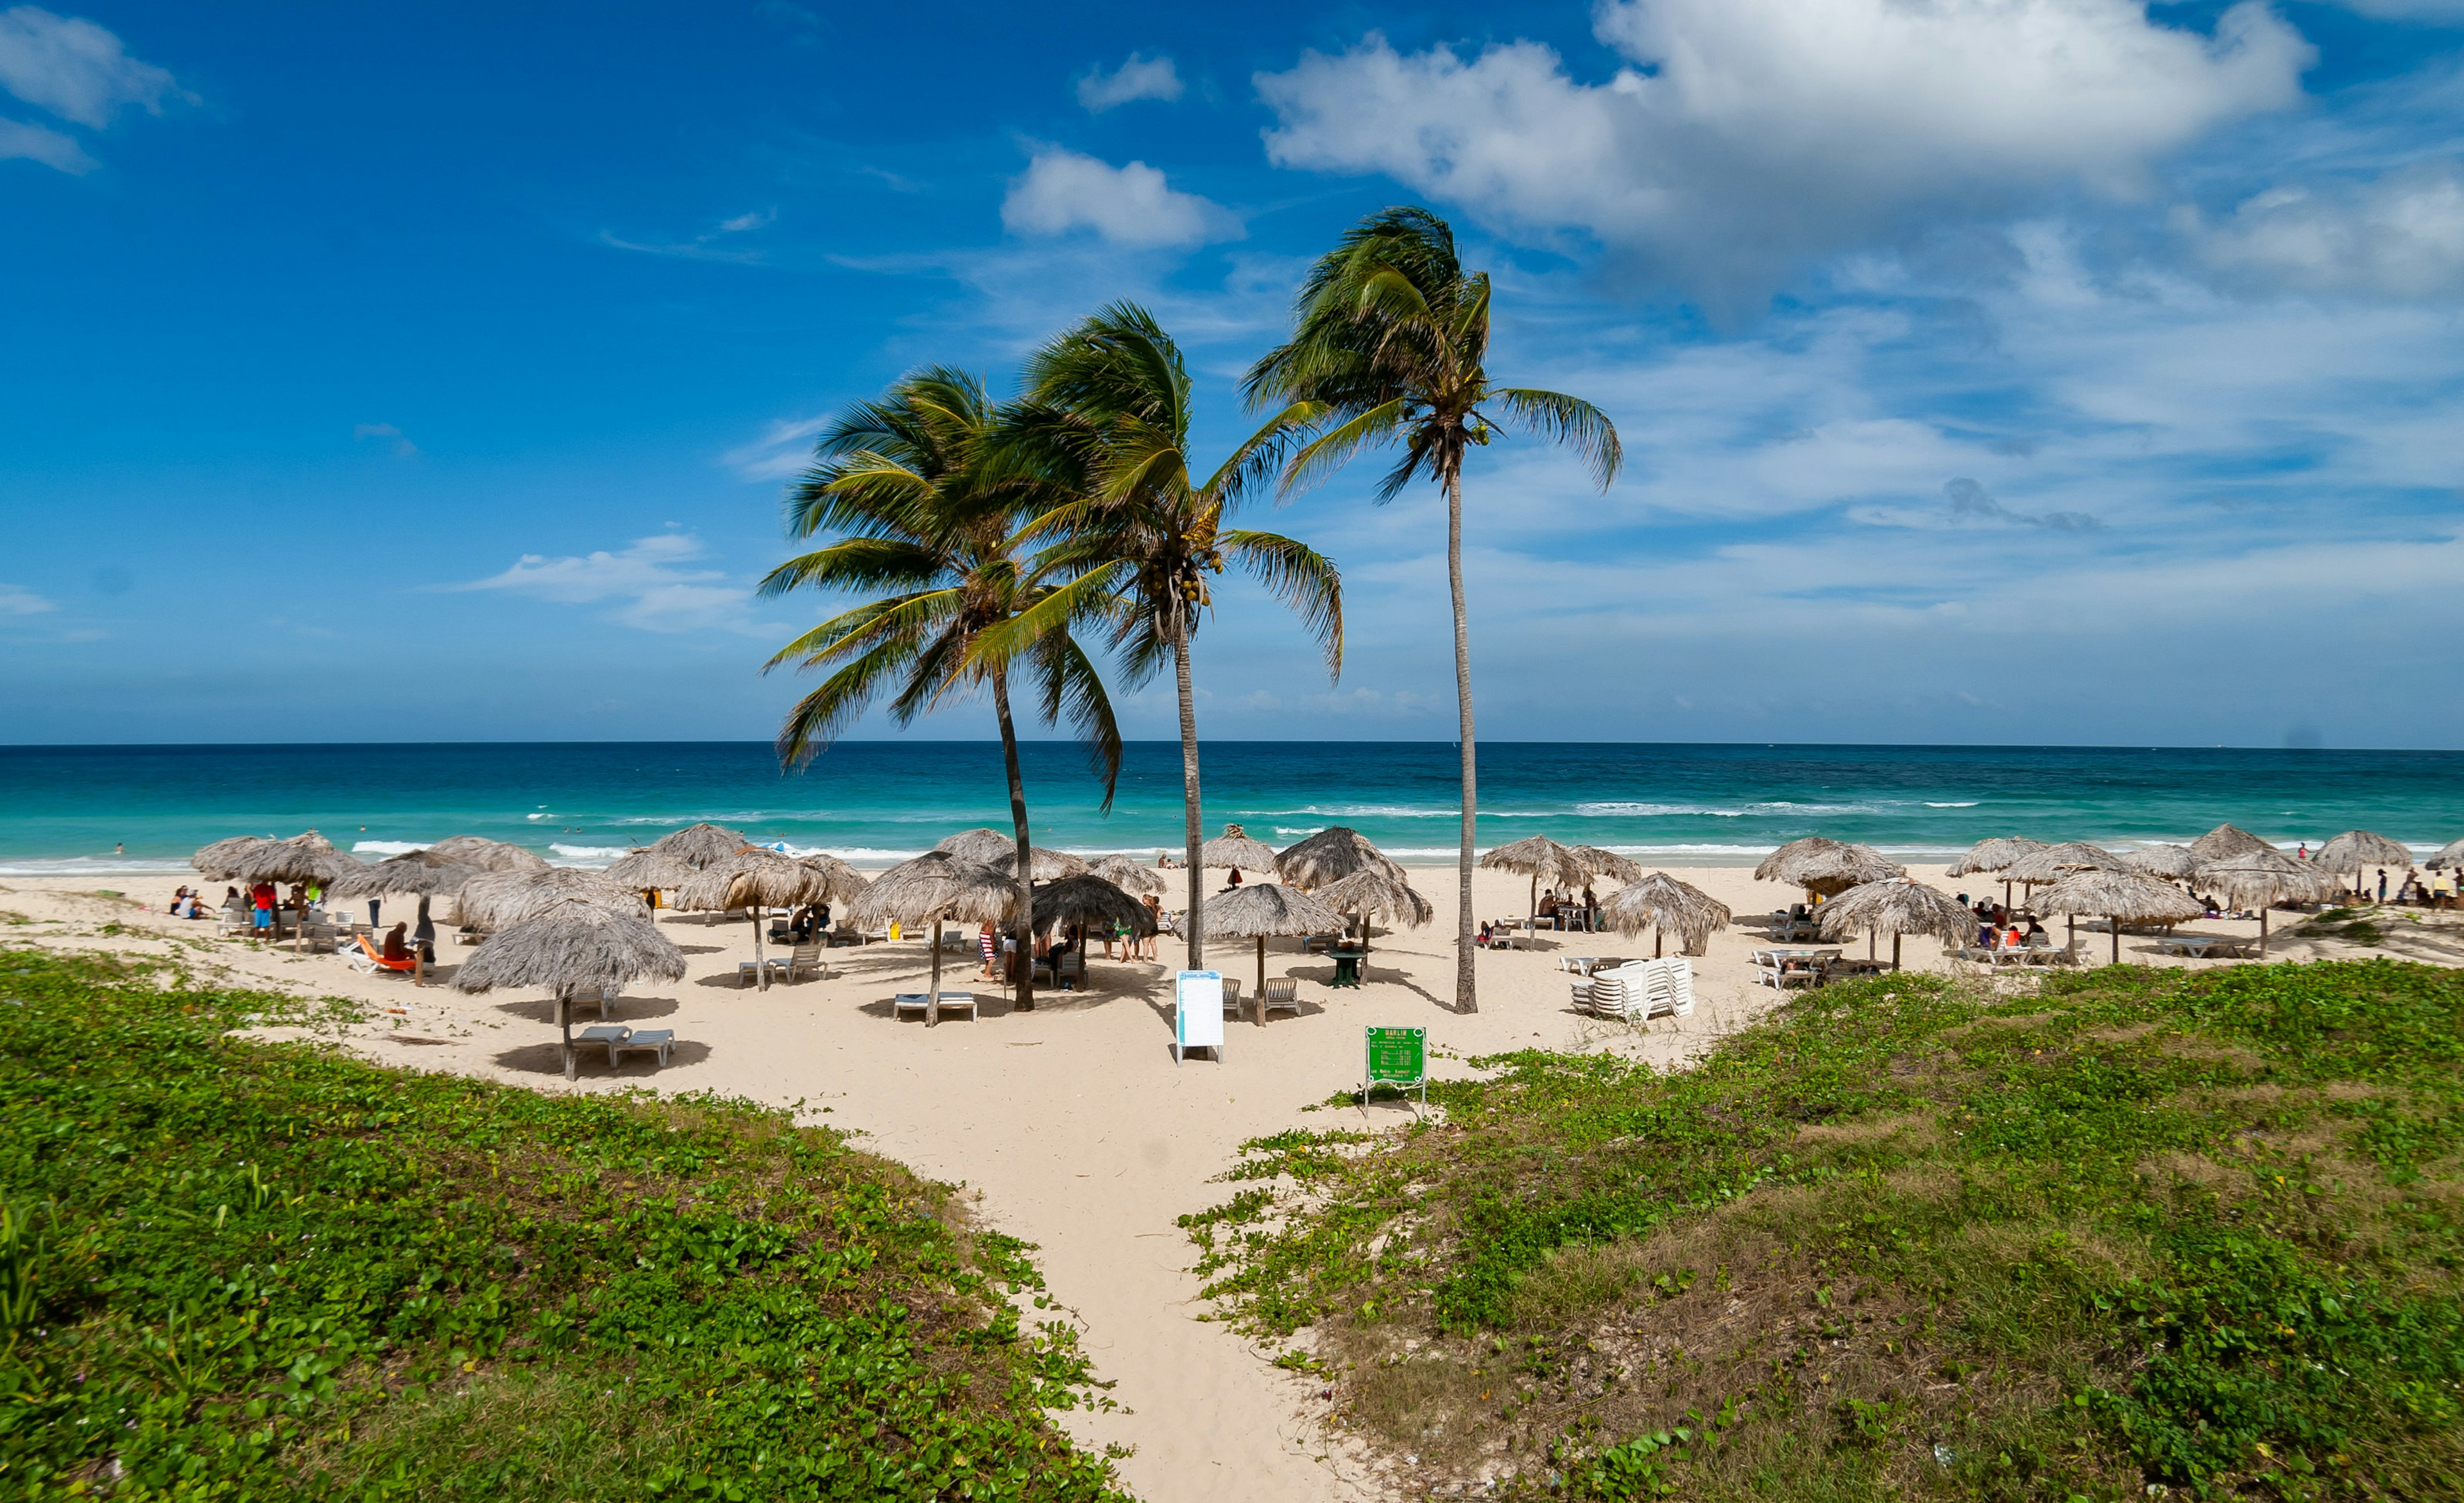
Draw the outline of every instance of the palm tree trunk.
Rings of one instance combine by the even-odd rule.
[[[1185,860],[1187,888],[1186,931],[1187,969],[1203,970],[1201,847],[1202,822],[1199,750],[1195,716],[1189,636],[1184,620],[1175,633],[1174,647],[1184,778]]]
[[[1016,737],[1006,686],[1005,673],[993,674],[993,692],[1004,754],[1016,842],[1016,881],[1019,909],[1014,928],[1017,944],[1016,961],[1019,968],[1015,1010],[1033,1010],[1032,953],[1033,937],[1030,833]]]
[[[1455,660],[1459,708],[1462,816],[1459,866],[1458,951],[1456,1010],[1460,1013],[1476,1012],[1475,967],[1475,927],[1472,891],[1477,813],[1474,719],[1462,556],[1463,512],[1459,472],[1450,471],[1447,476],[1449,518],[1447,557],[1453,615]]]

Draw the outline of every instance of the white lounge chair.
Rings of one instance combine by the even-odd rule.
[[[933,1020],[933,998],[927,993],[902,993],[894,995],[893,1004],[893,1018],[902,1017],[913,1013],[923,1017],[929,1025]]]
[[[576,1048],[593,1045],[606,1046],[611,1070],[615,1067],[617,1051],[631,1036],[631,1030],[621,1025],[599,1025],[586,1028],[573,1037]]]
[[[942,991],[937,994],[928,1024],[937,1024],[941,1012],[949,1010],[964,1010],[970,1021],[976,1021],[979,1015],[977,999],[971,991]]]
[[[789,955],[783,961],[774,961],[773,964],[780,965],[783,970],[783,980],[792,984],[804,971],[811,971],[816,979],[828,980],[830,974],[824,958],[823,947],[818,940],[794,945]]]
[[[1268,1014],[1281,1010],[1298,1016],[1301,1010],[1296,993],[1297,980],[1287,978],[1270,978],[1265,981],[1263,1001],[1263,1012]]]
[[[1243,984],[1238,978],[1224,977],[1221,984],[1223,1016],[1228,1019],[1237,1019],[1240,1013]]]
[[[627,1051],[648,1051],[655,1053],[658,1066],[663,1069],[670,1063],[674,1035],[671,1029],[647,1029],[633,1031],[624,1039],[609,1046],[611,1069],[615,1066],[618,1053]]]

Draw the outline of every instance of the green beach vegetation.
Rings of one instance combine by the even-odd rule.
[[[971,1499],[1115,1499],[1108,1459],[1074,1450],[1047,1411],[1104,1401],[1066,1328],[1032,1318],[1038,1280],[1024,1246],[970,1224],[949,1192],[775,1111],[718,1099],[559,1095],[362,1064],[319,1042],[253,1042],[233,1030],[284,1026],[309,1031],[334,1013],[275,996],[198,988],[165,971],[13,949],[0,954],[0,1498]]]
[[[1819,1500],[1924,1496],[2062,1502],[2155,1496],[2427,1499],[2464,1496],[2464,979],[2454,969],[2372,961],[2188,970],[2123,966],[2047,978],[2023,995],[1912,973],[1829,986],[1794,1001],[1684,1071],[1536,1051],[1483,1060],[1487,1078],[1431,1087],[1443,1111],[1398,1133],[1292,1132],[1249,1143],[1226,1203],[1186,1219],[1224,1315],[1326,1381],[1345,1420],[1377,1440],[1431,1495]]]

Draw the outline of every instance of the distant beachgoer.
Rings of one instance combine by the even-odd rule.
[[[261,881],[253,885],[250,891],[253,929],[259,931],[272,931],[274,912],[278,898],[277,891],[272,883]]]
[[[1154,895],[1147,895],[1143,900],[1153,922],[1152,930],[1140,946],[1142,958],[1155,961],[1159,956],[1159,939],[1163,925],[1159,898]]]
[[[1236,888],[1242,885],[1243,879],[1241,873],[1237,867],[1231,870],[1228,886]]]
[[[2306,841],[2299,844],[2297,848],[2297,858],[2306,862],[2309,858],[2306,845]]]
[[[2386,900],[2387,894],[2388,880],[2387,872],[2384,867],[2377,870],[2377,893],[2378,898],[2382,903]]]
[[[979,939],[982,961],[981,979],[988,981],[995,980],[995,959],[997,951],[997,937],[993,926],[988,922],[980,925]]]
[[[372,929],[378,927],[381,922],[380,915],[381,899],[377,897],[371,897],[368,902],[368,919],[369,925]]]
[[[115,842],[114,856],[124,855],[124,844]]]

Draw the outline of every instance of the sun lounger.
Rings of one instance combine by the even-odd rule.
[[[817,941],[795,944],[786,960],[772,962],[782,966],[785,982],[794,983],[802,972],[811,971],[817,979],[827,980],[830,974],[823,958],[823,946]]]
[[[2163,953],[2199,959],[2209,959],[2221,955],[2232,958],[2246,958],[2256,941],[2233,937],[2191,934],[2171,936],[2158,940],[2157,948]]]
[[[578,1048],[590,1045],[603,1045],[606,1047],[611,1070],[615,1068],[617,1051],[631,1036],[631,1030],[621,1025],[597,1025],[585,1028],[574,1036],[574,1045]]]
[[[979,1019],[977,997],[970,991],[940,991],[936,996],[928,1023],[936,1025],[942,1012],[952,1010],[963,1010],[971,1022]]]
[[[1297,983],[1293,978],[1270,978],[1265,981],[1264,996],[1262,1000],[1262,1013],[1266,1014],[1284,1010],[1297,1017],[1301,1011],[1296,993]]]
[[[618,1053],[630,1051],[648,1051],[655,1053],[659,1068],[668,1067],[674,1039],[672,1029],[647,1029],[631,1031],[625,1039],[609,1045],[611,1069],[615,1066]]]
[[[1239,979],[1226,976],[1221,983],[1223,1016],[1228,1019],[1238,1019],[1242,996],[1243,984]]]
[[[359,974],[371,975],[381,971],[411,975],[417,984],[421,972],[421,961],[415,953],[398,961],[388,961],[364,936],[356,940],[360,954],[349,958],[351,968]]]
[[[901,993],[893,998],[893,1017],[904,1017],[912,1012],[925,1018],[929,1025],[933,1020],[933,998],[927,993]]]

